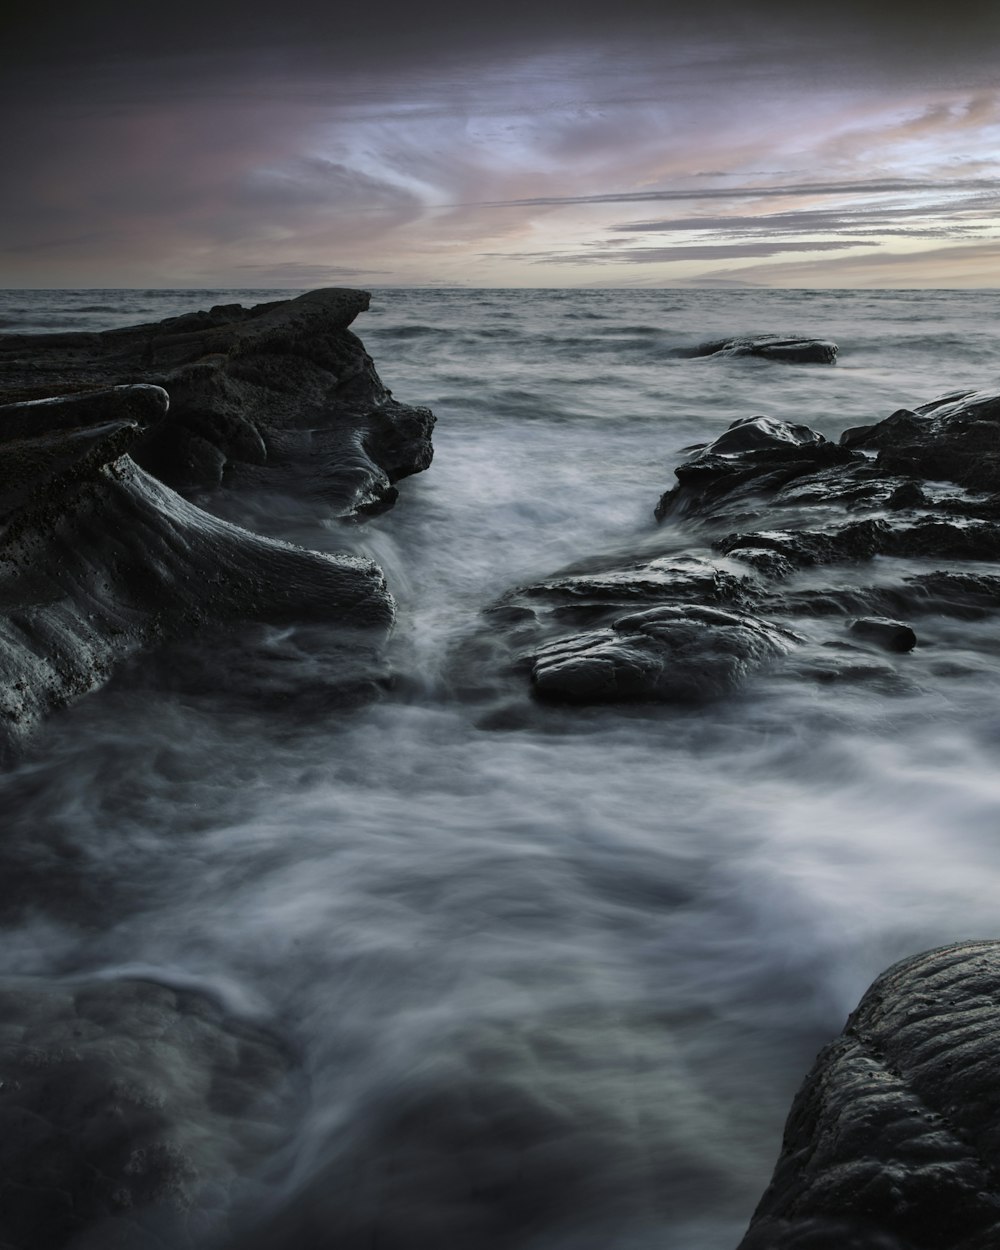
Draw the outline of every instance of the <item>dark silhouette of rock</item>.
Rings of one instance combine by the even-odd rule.
[[[160,388],[143,384],[0,408],[0,712],[0,757],[17,749],[47,714],[99,686],[122,661],[170,639],[204,637],[215,627],[231,631],[245,622],[279,624],[321,622],[365,654],[381,641],[393,621],[393,605],[380,570],[367,560],[322,555],[255,535],[200,510],[134,464],[128,453],[149,429],[163,422],[168,409],[167,394]]]
[[[261,1029],[230,1016],[205,995],[144,980],[45,982],[27,978],[0,981],[0,1241],[6,1250],[58,1250],[63,1246],[144,1250],[171,1232],[187,1234],[225,1214],[227,1191],[238,1176],[271,1157],[284,1142],[296,1097],[289,1056],[280,1043]]]
[[[395,481],[426,468],[431,459],[432,413],[396,402],[376,374],[371,358],[348,326],[370,304],[368,292],[333,288],[249,308],[229,304],[147,325],[103,332],[0,336],[0,403],[50,397],[126,383],[151,383],[167,389],[171,408],[133,444],[133,459],[167,484],[184,492],[245,483],[274,492],[314,496],[342,516],[359,517],[382,511],[396,500]]]
[[[536,695],[546,700],[583,704],[646,701],[695,703],[717,698],[738,688],[752,672],[792,649],[794,635],[757,618],[700,606],[667,606],[619,618],[609,628],[560,638],[531,655],[531,678]]]
[[[709,341],[685,353],[693,357],[721,356],[726,357],[754,357],[774,361],[799,364],[810,363],[835,364],[838,354],[838,346],[830,341],[807,338],[783,337],[772,335],[750,336]]]
[[[922,1250],[989,1250],[1000,1242],[1000,941],[955,944],[900,962],[876,980],[848,1021],[842,1036],[822,1051],[792,1106],[773,1179],[758,1207],[740,1250]]]
[[[904,653],[913,649],[917,643],[917,637],[912,627],[902,622],[887,618],[866,617],[855,620],[850,627],[850,633],[887,651]]]

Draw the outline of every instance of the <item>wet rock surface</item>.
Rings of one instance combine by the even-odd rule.
[[[270,1158],[284,1142],[296,1094],[289,1053],[263,1029],[234,1017],[202,993],[138,979],[62,983],[25,978],[0,982],[0,1243],[12,1250],[57,1250],[63,1246],[144,1249],[173,1231],[176,1245],[198,1244],[226,1214],[228,1192],[239,1176]]]
[[[396,500],[395,482],[431,463],[433,415],[426,409],[398,403],[379,378],[363,343],[347,328],[369,304],[368,292],[334,288],[248,308],[224,305],[146,325],[95,333],[0,335],[0,404],[69,394],[126,383],[156,384],[170,393],[170,408],[132,446],[133,459],[161,480],[180,491],[210,490],[223,484],[316,498],[339,515],[361,517],[384,510]]]
[[[722,696],[740,687],[748,676],[765,663],[789,651],[795,636],[753,617],[697,606],[665,606],[615,619],[610,628],[562,638],[538,650],[531,657],[531,678],[536,695],[549,701],[573,703],[651,701],[695,703]]]
[[[873,984],[849,1020],[842,1036],[822,1051],[793,1104],[774,1175],[739,1250],[841,1250],[849,1245],[870,1250],[985,1250],[1000,1243],[1000,1007],[1000,941],[966,942],[922,954],[892,967]]]
[[[235,644],[247,624],[291,627],[321,622],[360,663],[361,670],[372,660],[370,672],[332,667],[325,678],[330,689],[376,681],[377,647],[391,625],[395,609],[380,570],[368,560],[320,554],[253,534],[200,510],[137,466],[129,453],[168,413],[168,396],[161,387],[135,385],[0,408],[0,732],[0,758],[14,755],[47,715],[101,685],[124,661],[168,641],[197,638],[204,648],[215,634]]]
[[[565,703],[690,702],[734,692],[764,670],[825,681],[905,679],[907,658],[918,644],[914,620],[938,617],[982,619],[1000,608],[1000,515],[986,465],[969,486],[940,472],[931,478],[914,447],[939,448],[951,429],[986,446],[1000,426],[1000,398],[980,395],[949,397],[852,433],[838,445],[807,426],[758,415],[739,420],[676,468],[677,486],[663,495],[655,511],[659,532],[641,537],[643,558],[614,557],[582,563],[546,580],[509,592],[488,611],[494,655],[507,653],[511,670],[526,676],[537,699]],[[720,613],[734,618],[720,626]]]
[[[770,335],[713,340],[702,344],[687,353],[693,357],[753,357],[774,361],[797,364],[835,364],[839,350],[836,344],[828,340]]]

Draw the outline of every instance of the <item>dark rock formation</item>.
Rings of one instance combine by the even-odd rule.
[[[169,407],[166,392],[154,386],[127,386],[65,398],[0,407],[0,757],[20,745],[46,714],[99,686],[122,661],[165,640],[197,636],[204,641],[214,627],[230,631],[244,622],[279,624],[321,622],[365,653],[382,639],[393,620],[393,606],[380,571],[372,563],[351,557],[330,557],[257,536],[199,510],[134,464],[128,453],[147,431],[162,423]]]
[[[722,696],[738,688],[753,671],[791,649],[793,635],[758,619],[718,609],[694,606],[664,606],[616,619],[609,628],[561,638],[537,650],[531,657],[531,678],[536,694],[550,701],[587,704],[644,701],[696,703]]]
[[[686,353],[693,357],[721,356],[726,357],[740,357],[747,356],[789,363],[807,363],[834,364],[838,354],[838,346],[830,341],[805,338],[762,335],[751,337],[740,337],[716,340],[704,343]]]
[[[621,555],[591,561],[507,594],[487,613],[494,628],[479,657],[528,676],[537,697],[560,702],[684,701],[723,694],[766,666],[794,678],[872,680],[885,690],[906,688],[905,658],[917,642],[912,620],[933,615],[975,619],[1000,610],[1000,495],[990,492],[989,469],[982,469],[975,490],[921,475],[915,431],[933,449],[954,425],[959,440],[988,439],[983,430],[995,414],[1000,429],[1000,400],[979,395],[952,397],[857,432],[839,446],[808,427],[757,416],[738,421],[676,468],[678,485],[659,500],[660,552],[652,535],[637,541],[645,553],[641,560]],[[829,617],[843,616],[843,634],[831,633]],[[977,571],[948,567],[956,561],[979,565]],[[515,723],[516,717],[505,709],[497,724]],[[871,648],[884,652],[875,663]]]
[[[992,492],[1000,490],[1000,395],[986,392],[955,392],[912,410],[899,410],[880,423],[847,431],[840,441],[846,447],[878,451],[878,468],[885,473],[901,473],[916,479],[952,481],[971,490]]]
[[[250,308],[225,305],[147,325],[97,333],[0,336],[0,403],[55,396],[126,383],[161,385],[170,394],[170,409],[132,445],[133,459],[170,486],[186,492],[242,483],[277,492],[315,496],[342,516],[364,516],[390,507],[397,495],[393,482],[427,467],[432,455],[430,435],[434,419],[430,411],[397,403],[380,380],[361,341],[346,328],[370,302],[366,291],[330,289]]]
[[[913,649],[917,643],[917,637],[911,626],[902,622],[886,618],[866,617],[855,620],[849,628],[852,634],[887,651],[904,653]]]
[[[171,1231],[196,1235],[200,1225],[225,1216],[227,1190],[237,1176],[273,1155],[285,1139],[295,1096],[289,1057],[281,1045],[264,1031],[232,1017],[202,994],[141,980],[44,983],[28,979],[0,982],[0,1241],[6,1250],[57,1250],[62,1246],[147,1248]]]
[[[775,1173],[739,1250],[990,1250],[1000,1243],[1000,941],[965,942],[926,953],[893,966],[874,983],[849,1020],[842,1036],[821,1052],[792,1107]]]
[[[732,510],[734,502],[758,499],[763,494],[773,493],[798,478],[815,475],[830,466],[859,465],[866,463],[864,457],[831,443],[807,426],[778,421],[763,415],[737,420],[722,434],[674,471],[680,485],[662,496],[655,510],[656,518],[662,520],[671,515],[703,514],[721,500]]]

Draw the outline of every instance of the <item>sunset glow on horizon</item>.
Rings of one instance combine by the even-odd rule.
[[[867,27],[856,8],[824,23],[778,3],[769,7],[771,22],[739,23],[735,7],[701,30],[693,13],[657,19],[638,4],[622,6],[616,22],[583,8],[578,21],[538,20],[532,33],[496,17],[480,29],[457,10],[432,9],[423,39],[416,39],[416,19],[385,3],[385,25],[338,43],[319,10],[298,4],[285,22],[259,17],[227,41],[203,20],[200,44],[176,16],[173,32],[124,25],[114,3],[101,10],[106,24],[28,43],[25,61],[9,76],[6,168],[19,171],[3,204],[0,286],[302,287],[319,285],[572,286],[757,285],[787,287],[1000,287],[1000,83],[993,85],[998,20],[985,5],[964,4],[948,18],[959,33],[942,43],[945,20],[911,8],[898,18],[907,40],[894,39],[891,15]]]

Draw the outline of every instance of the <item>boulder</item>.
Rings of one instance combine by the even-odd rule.
[[[844,466],[865,464],[864,456],[840,447],[805,425],[783,422],[763,415],[737,420],[722,434],[675,469],[679,485],[662,496],[655,510],[656,518],[661,521],[672,516],[714,516],[735,506],[758,507],[760,497],[774,494],[791,482],[807,475],[811,478],[826,469],[838,470]]]
[[[911,626],[900,621],[882,617],[864,617],[856,620],[850,625],[850,632],[855,636],[869,642],[886,651],[904,653],[913,649],[917,643],[917,637]]]
[[[160,422],[149,425],[132,447],[133,460],[181,492],[204,491],[226,484],[313,497],[340,516],[360,518],[389,508],[397,496],[395,481],[428,467],[432,454],[430,437],[434,419],[428,410],[398,403],[379,379],[370,356],[348,326],[370,304],[368,292],[332,288],[247,309],[233,303],[155,323],[105,332],[0,336],[0,404],[135,383],[158,384],[170,394],[171,406]]]
[[[5,1250],[57,1250],[61,1247],[144,1250],[172,1232],[171,1245],[205,1244],[200,1237],[225,1219],[229,1190],[239,1177],[271,1158],[285,1142],[297,1097],[288,1050],[262,1028],[234,1017],[203,993],[139,979],[45,982],[38,979],[8,979],[0,983],[0,1238]]]
[[[12,755],[47,715],[100,685],[124,660],[175,638],[207,639],[213,628],[230,632],[247,623],[282,625],[319,621],[359,655],[378,647],[393,622],[394,608],[381,571],[368,560],[324,555],[259,536],[204,512],[138,467],[128,454],[145,433],[163,422],[169,409],[166,392],[155,386],[137,385],[0,408],[0,709],[0,758]],[[330,672],[329,683],[336,687],[339,674]]]
[[[535,694],[544,700],[577,704],[620,703],[641,701],[696,703],[714,699],[738,689],[749,675],[792,649],[795,635],[757,618],[718,609],[696,606],[665,606],[615,619],[609,628],[558,639],[531,654],[531,678]]]
[[[774,1176],[754,1215],[740,1250],[986,1250],[1000,1241],[1000,941],[976,941],[944,947],[900,962],[876,980],[848,1021],[842,1036],[822,1051],[792,1106]]]
[[[693,357],[753,357],[773,361],[800,364],[812,363],[825,364],[835,364],[838,354],[838,346],[831,341],[800,337],[782,337],[775,334],[714,340],[704,343],[686,353]]]

